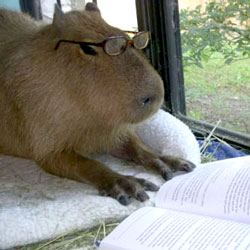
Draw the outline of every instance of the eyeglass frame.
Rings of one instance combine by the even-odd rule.
[[[111,36],[106,39],[102,42],[98,43],[90,42],[84,42],[69,40],[59,40],[56,45],[54,49],[55,50],[57,50],[62,42],[63,42],[82,45],[102,47],[104,52],[108,55],[113,56],[122,55],[120,54],[124,53],[127,48],[128,44],[130,44],[133,48],[138,49],[140,49],[141,48],[137,48],[134,44],[134,37],[144,33],[147,33],[148,35],[148,41],[146,46],[142,48],[141,49],[143,49],[147,47],[149,41],[151,36],[149,31],[143,31],[139,32],[131,31],[125,31],[123,32],[128,33],[137,34],[131,39],[126,38],[128,37],[122,36]],[[122,51],[116,54],[110,54],[105,50],[105,46],[106,42],[113,39],[118,39],[116,38],[121,38],[126,40],[126,44],[123,48]]]

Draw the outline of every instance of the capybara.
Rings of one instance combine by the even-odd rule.
[[[107,24],[102,18],[98,7],[92,3],[88,3],[83,11],[72,11],[64,14],[56,5],[52,24],[45,24],[36,21],[27,15],[8,10],[0,10],[0,153],[32,159],[41,167],[48,172],[55,175],[94,185],[102,195],[110,196],[118,200],[121,204],[126,205],[130,203],[132,198],[143,201],[149,198],[145,190],[156,191],[158,187],[149,181],[119,174],[111,170],[106,166],[92,159],[95,154],[107,153],[143,165],[159,173],[167,180],[172,177],[172,172],[176,170],[191,171],[195,165],[186,160],[169,156],[163,156],[154,152],[141,142],[135,133],[136,125],[154,114],[163,104],[164,92],[163,83],[159,75],[147,61],[141,49],[147,42],[144,33],[136,35],[132,41],[126,33]]]

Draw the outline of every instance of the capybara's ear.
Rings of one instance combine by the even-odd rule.
[[[86,4],[85,9],[87,11],[91,11],[95,13],[96,14],[101,15],[100,9],[99,9],[95,3],[92,3],[90,2]]]
[[[61,9],[56,3],[55,6],[53,21],[53,26],[58,27],[58,28],[64,25],[64,15],[65,15],[63,11]]]

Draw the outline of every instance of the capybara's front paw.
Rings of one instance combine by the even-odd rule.
[[[178,157],[174,158],[174,156],[171,160],[171,169],[174,171],[184,171],[189,172],[193,171],[196,166],[195,164],[191,162],[181,158],[176,158]],[[160,158],[165,162],[168,162],[168,156],[164,156]]]
[[[172,178],[173,176],[173,172],[178,171],[182,171],[191,172],[196,166],[192,162],[185,160],[181,158],[169,156],[162,156],[158,158],[153,160],[152,159],[151,165],[153,165],[160,173],[165,180],[168,180]]]
[[[150,198],[149,197],[145,191],[156,191],[160,188],[151,182],[144,179],[132,177],[133,176],[118,176],[120,177],[115,177],[111,179],[107,182],[101,187],[100,188],[100,194],[106,196],[110,196],[114,198],[119,201],[122,205],[129,205],[131,202],[132,198],[134,198],[142,202],[147,200]]]

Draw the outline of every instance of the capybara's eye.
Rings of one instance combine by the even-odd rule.
[[[85,54],[92,55],[97,55],[97,52],[91,47],[85,44],[81,43],[80,42],[80,46],[82,50]]]

